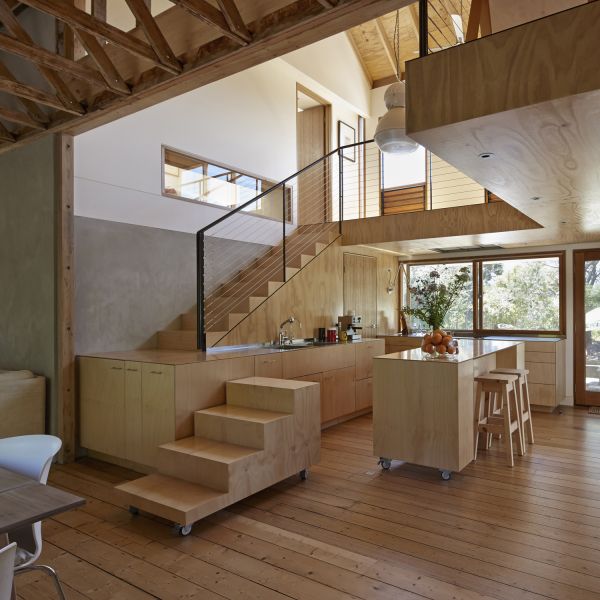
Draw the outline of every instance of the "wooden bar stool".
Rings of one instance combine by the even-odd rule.
[[[496,374],[488,373],[474,378],[477,383],[475,417],[475,433],[474,460],[476,460],[480,432],[488,435],[486,447],[489,447],[490,436],[494,434],[503,435],[508,465],[514,467],[512,435],[517,431],[517,449],[520,456],[524,455],[524,445],[518,416],[519,408],[515,390],[515,386],[519,376],[512,374]]]
[[[491,371],[492,374],[510,374],[518,376],[518,380],[515,385],[515,389],[517,393],[520,411],[520,421],[524,445],[527,440],[530,444],[534,444],[534,437],[530,401],[527,378],[529,372],[528,369],[500,368]]]

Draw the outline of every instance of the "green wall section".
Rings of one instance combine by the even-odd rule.
[[[55,266],[55,214],[56,200],[54,136],[46,136],[41,140],[0,155],[0,369],[29,369],[48,378],[47,405],[47,422],[49,431],[56,431],[56,321]]]

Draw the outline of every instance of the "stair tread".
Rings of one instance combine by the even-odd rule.
[[[289,413],[269,411],[234,405],[225,404],[197,411],[196,414],[203,414],[223,416],[225,417],[261,423],[268,423],[286,417],[290,417]]]
[[[170,476],[155,473],[118,485],[117,489],[157,504],[183,512],[191,510],[204,503],[227,495],[228,494],[201,485]]]
[[[257,449],[208,439],[199,437],[192,436],[161,445],[160,448],[179,452],[228,464],[256,454],[263,451]]]

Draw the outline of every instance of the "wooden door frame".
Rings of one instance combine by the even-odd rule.
[[[573,250],[573,362],[574,384],[574,402],[576,406],[600,406],[600,392],[587,392],[585,382],[585,360],[581,360],[581,336],[585,345],[585,285],[583,268],[586,260],[600,260],[600,248]],[[592,394],[597,395],[597,399],[589,396]]]

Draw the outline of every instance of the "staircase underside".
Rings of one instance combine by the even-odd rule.
[[[407,63],[407,131],[412,138],[541,225],[542,229],[483,235],[479,242],[512,245],[587,242],[600,238],[600,90],[600,73],[596,58],[600,52],[600,3],[594,2]],[[492,158],[480,158],[481,153],[494,153]],[[457,245],[454,238],[444,244]]]

